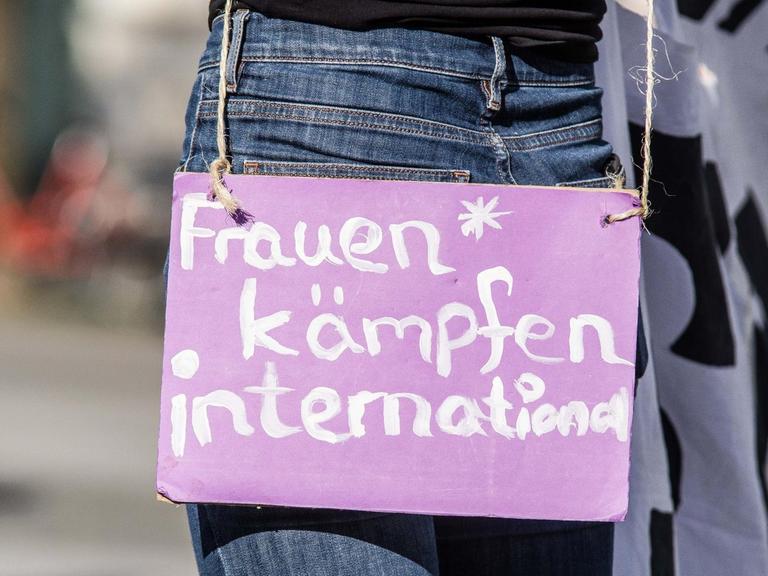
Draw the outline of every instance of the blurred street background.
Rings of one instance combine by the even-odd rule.
[[[185,0],[0,0],[0,393],[0,576],[81,576],[176,575],[196,573],[183,508],[155,501],[154,474],[163,324],[162,268],[166,250],[172,174],[178,163],[184,131],[184,111],[207,33],[207,2]]]

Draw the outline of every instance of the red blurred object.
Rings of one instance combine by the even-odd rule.
[[[78,274],[88,269],[92,251],[82,250],[81,232],[95,195],[104,176],[107,164],[107,146],[99,136],[89,131],[75,129],[63,133],[56,141],[37,190],[30,200],[24,204],[15,198],[7,182],[0,176],[0,261],[22,272],[54,276],[69,276]]]

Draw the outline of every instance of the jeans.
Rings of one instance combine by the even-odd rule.
[[[611,187],[620,169],[610,145],[601,138],[601,90],[594,85],[593,65],[565,63],[521,50],[511,50],[500,38],[470,39],[433,32],[395,28],[356,32],[266,17],[242,9],[233,16],[232,45],[226,68],[228,145],[234,173],[319,177]],[[612,569],[613,526],[609,524],[439,517],[347,511],[201,504],[186,507],[200,574],[232,576],[513,575],[609,576]],[[218,154],[215,135],[222,17],[215,19],[186,113],[187,130],[179,170],[204,172]]]

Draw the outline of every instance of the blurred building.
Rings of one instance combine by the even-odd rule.
[[[4,228],[0,248],[0,279],[22,285],[25,296],[32,285],[34,306],[49,299],[58,312],[69,309],[80,315],[159,324],[162,301],[162,267],[167,245],[172,175],[178,164],[184,132],[184,111],[208,30],[206,2],[129,0],[31,0],[19,1],[0,0],[0,227]],[[10,291],[0,290],[0,300]]]
[[[195,570],[183,509],[156,502],[153,485],[159,393],[163,288],[162,269],[167,246],[172,178],[181,150],[186,102],[207,34],[206,2],[185,0],[0,0],[0,362],[1,420],[10,434],[0,450],[0,576],[190,574]]]

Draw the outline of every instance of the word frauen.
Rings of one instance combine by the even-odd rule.
[[[627,389],[623,386],[608,401],[595,403],[591,408],[583,401],[575,400],[559,407],[546,402],[534,407],[529,405],[541,399],[546,391],[544,381],[533,373],[524,373],[513,383],[522,403],[512,427],[509,422],[509,413],[516,408],[506,396],[503,380],[498,376],[493,378],[490,395],[480,400],[488,409],[481,408],[479,400],[459,395],[451,395],[445,398],[434,413],[434,421],[440,431],[446,434],[465,437],[476,435],[488,436],[489,429],[505,438],[523,440],[531,434],[538,437],[557,431],[564,438],[575,432],[575,436],[584,436],[590,431],[601,435],[611,430],[620,442],[627,442],[629,432],[629,399]],[[342,413],[342,398],[335,389],[323,386],[313,388],[300,401],[301,426],[284,424],[278,413],[278,397],[293,392],[293,388],[280,386],[275,364],[267,361],[262,386],[246,386],[243,393],[262,397],[259,419],[263,432],[270,437],[280,439],[304,432],[316,440],[333,444],[365,436],[367,431],[364,421],[366,410],[377,408],[382,411],[384,435],[399,436],[401,431],[400,401],[408,401],[416,407],[411,429],[416,437],[433,437],[433,406],[422,395],[406,392],[393,393],[362,391],[349,395],[346,400],[347,432],[337,433],[324,426]],[[230,390],[219,389],[202,396],[193,397],[191,404],[192,431],[201,447],[213,442],[208,412],[210,408],[226,409],[230,414],[234,431],[241,436],[250,437],[257,432],[248,417],[246,403],[242,396]],[[171,445],[175,456],[182,457],[185,452],[189,403],[186,394],[177,394],[171,400]]]
[[[317,246],[314,254],[310,255],[305,251],[307,224],[300,220],[294,227],[294,248],[296,257],[284,255],[282,247],[282,238],[277,229],[266,222],[256,221],[247,229],[235,226],[217,230],[196,225],[195,219],[199,208],[220,210],[224,207],[220,203],[207,200],[206,194],[190,193],[183,198],[180,232],[180,261],[182,270],[194,269],[195,238],[214,238],[214,258],[223,265],[228,259],[230,242],[238,241],[242,243],[242,256],[245,263],[257,269],[268,270],[277,266],[290,267],[297,265],[297,258],[307,266],[316,267],[325,262],[335,265],[342,265],[344,261],[334,254],[331,247],[332,239],[330,228],[324,224],[319,226],[317,232]],[[347,263],[358,271],[383,274],[389,270],[389,264],[368,260],[361,257],[373,253],[382,245],[384,233],[380,225],[367,218],[356,216],[346,220],[338,233],[339,248]],[[395,257],[399,266],[403,269],[410,267],[410,258],[405,239],[405,230],[410,229],[421,231],[425,239],[427,248],[427,261],[430,272],[439,276],[456,270],[439,262],[440,232],[434,224],[419,220],[410,220],[402,223],[392,224],[388,228]],[[259,253],[260,244],[269,245],[269,256],[264,256]]]

